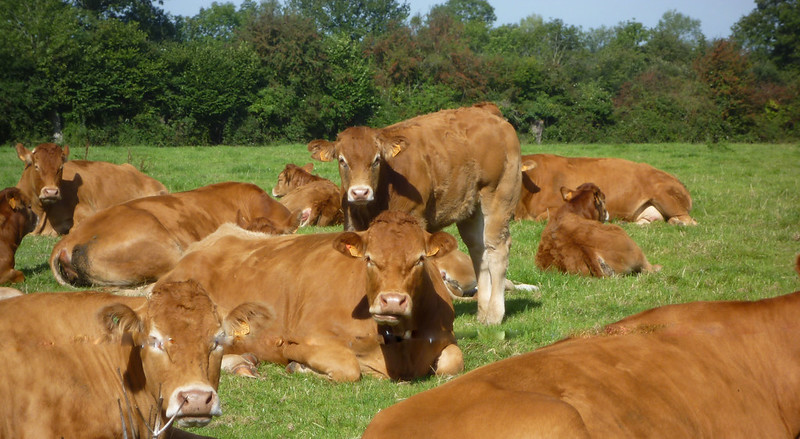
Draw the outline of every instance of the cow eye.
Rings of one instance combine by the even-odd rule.
[[[147,345],[152,348],[159,351],[164,351],[164,345],[162,340],[156,337],[152,336],[151,335],[148,339]]]
[[[347,168],[348,166],[346,161],[343,156],[340,156],[338,160],[339,161],[339,165],[343,168]]]
[[[374,266],[374,263],[369,255],[368,255],[364,257],[366,264],[369,266]]]
[[[425,260],[425,256],[423,255],[422,254],[416,262],[415,265],[417,266],[421,266],[424,264]]]
[[[380,157],[378,156],[376,156],[371,165],[374,168],[379,166],[380,162]]]

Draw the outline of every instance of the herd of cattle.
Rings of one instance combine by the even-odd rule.
[[[495,325],[504,319],[511,219],[546,220],[535,262],[540,268],[601,277],[659,270],[620,226],[602,223],[612,218],[643,224],[655,221],[694,226],[690,193],[674,176],[644,164],[619,159],[569,158],[544,154],[522,155],[516,132],[492,103],[423,115],[380,129],[353,127],[341,132],[335,141],[315,140],[307,145],[313,159],[338,163],[341,185],[313,174],[313,165],[286,165],[270,195],[253,183],[223,182],[176,194],[129,165],[68,159],[69,148],[47,143],[30,150],[18,143],[16,152],[25,165],[18,185],[0,192],[0,284],[23,282],[24,274],[14,269],[14,253],[26,233],[60,236],[48,260],[55,279],[63,285],[117,287],[130,295],[85,292],[24,294],[0,287],[0,339],[5,353],[0,358],[0,390],[6,411],[0,422],[0,437],[198,437],[174,427],[204,425],[221,412],[217,389],[221,370],[252,377],[259,362],[282,363],[288,371],[317,374],[334,381],[355,381],[365,374],[402,381],[432,374],[450,376],[463,372],[465,362],[454,333],[454,297],[475,294],[478,322]],[[618,321],[596,334],[570,338],[541,349],[479,368],[377,413],[363,437],[577,437],[704,436],[797,437],[800,432],[800,350],[791,334],[798,331],[799,293],[753,302],[707,302],[661,307]],[[343,232],[295,234],[298,226],[342,224]],[[456,238],[440,229],[454,223],[470,255],[458,251]],[[28,385],[42,378],[70,384],[67,395],[63,387]]]

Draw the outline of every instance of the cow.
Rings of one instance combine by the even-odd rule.
[[[690,215],[692,199],[686,187],[673,175],[646,164],[615,158],[566,157],[549,154],[522,155],[524,173],[520,198],[514,214],[516,219],[548,220],[564,202],[559,191],[562,186],[575,187],[585,182],[594,181],[607,196],[606,204],[611,218],[639,224],[648,224],[655,221],[664,221],[676,225],[697,225],[696,221]]]
[[[173,267],[191,243],[201,240],[225,223],[255,223],[267,221],[259,226],[285,233],[296,231],[297,218],[259,187],[251,183],[223,182],[184,192],[136,199],[100,211],[80,224],[54,246],[50,258],[51,271],[61,285],[86,286],[98,285],[121,287],[135,286],[153,282]]]
[[[608,219],[604,193],[593,183],[584,183],[575,190],[561,188],[563,198],[566,203],[562,205],[544,228],[535,259],[536,265],[543,270],[552,268],[568,273],[599,277],[657,271],[662,267],[651,265],[639,247],[619,225],[602,223]]]
[[[4,348],[0,361],[0,392],[3,396],[3,415],[0,419],[0,438],[112,437],[142,438],[163,437],[168,438],[197,437],[173,427],[203,426],[222,412],[217,390],[224,347],[234,339],[247,337],[247,326],[253,321],[270,317],[271,311],[260,304],[243,304],[226,315],[220,314],[206,292],[194,281],[158,285],[147,297],[125,297],[96,292],[54,293],[33,293],[0,301],[0,335]]]
[[[468,249],[478,280],[478,321],[487,324],[501,323],[505,311],[504,288],[510,244],[509,222],[519,198],[521,177],[519,140],[513,127],[507,122],[494,104],[482,103],[471,107],[447,110],[420,116],[380,129],[361,126],[349,128],[338,134],[336,141],[314,140],[307,145],[313,159],[324,161],[337,161],[340,173],[345,230],[364,230],[372,219],[382,210],[397,210],[410,213],[419,218],[423,227],[431,233],[455,222]]]
[[[40,219],[33,234],[50,236],[65,235],[76,225],[97,211],[116,204],[137,198],[168,193],[166,187],[158,181],[142,173],[130,164],[119,165],[100,161],[68,160],[69,146],[61,147],[52,143],[44,143],[29,151],[19,142],[16,146],[17,155],[25,164],[21,177],[16,186],[31,200],[33,210]]]
[[[800,290],[787,295],[755,301],[698,302],[665,306],[637,314],[607,326],[604,331],[576,335],[540,349],[483,366],[434,389],[419,393],[376,414],[362,438],[459,437],[591,438],[656,437],[670,438],[729,437],[756,438],[796,438],[800,433],[800,371],[797,336],[800,331]]]
[[[272,195],[278,199],[288,194],[289,192],[306,184],[317,181],[329,181],[329,180],[311,173],[314,167],[313,163],[308,163],[302,167],[289,163],[285,167],[278,175],[278,180],[272,191]]]
[[[32,209],[30,200],[17,188],[13,187],[0,190],[0,284],[24,282],[25,277],[23,273],[15,269],[15,253],[25,235],[32,232],[36,225],[38,218]]]
[[[270,236],[245,231],[228,224],[191,247],[171,272],[164,275],[157,283],[194,279],[204,287],[221,309],[233,308],[244,302],[263,303],[275,312],[265,327],[251,326],[250,338],[234,343],[225,353],[233,356],[229,363],[233,368],[237,354],[251,353],[259,360],[285,365],[290,372],[311,372],[336,382],[357,381],[364,374],[397,380],[406,380],[431,374],[454,375],[463,370],[463,358],[453,333],[454,310],[449,294],[433,262],[457,247],[455,238],[445,232],[428,233],[422,229],[415,218],[402,212],[385,212],[378,216],[366,231]]]
[[[24,293],[21,291],[17,289],[9,287],[0,287],[0,300],[23,295]]]
[[[300,227],[312,225],[323,226],[342,225],[343,219],[340,190],[336,184],[327,179],[323,179],[302,185],[291,190],[279,200],[291,212],[300,218]]]

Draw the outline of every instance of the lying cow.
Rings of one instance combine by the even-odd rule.
[[[25,235],[33,231],[37,222],[37,217],[31,208],[30,201],[16,188],[7,188],[0,191],[0,284],[22,282],[25,278],[23,273],[15,269],[15,253]]]
[[[800,436],[800,365],[796,335],[800,332],[800,291],[788,295],[756,301],[699,302],[661,307],[629,317],[607,327],[605,334],[567,339],[535,351],[490,364],[378,412],[362,438],[463,437],[592,438],[637,438],[641,437],[692,438],[738,437],[745,438],[794,438]]]
[[[600,277],[654,271],[658,271],[662,267],[651,265],[639,247],[620,226],[601,223],[608,219],[604,194],[594,183],[584,183],[573,191],[562,187],[563,200],[567,202],[559,208],[554,217],[550,219],[543,231],[536,256],[536,265],[542,269],[553,268],[568,273]]]
[[[69,438],[86,437],[169,438],[198,437],[173,428],[173,421],[180,426],[202,426],[221,413],[219,397],[217,393],[223,349],[234,337],[246,337],[246,328],[253,318],[268,318],[270,310],[255,304],[245,304],[233,310],[223,320],[205,291],[192,281],[159,285],[148,297],[124,297],[92,292],[29,294],[0,301],[0,339],[6,348],[0,358],[0,392],[3,396],[3,415],[0,419],[0,438]]]
[[[314,140],[307,145],[315,160],[338,162],[341,181],[345,230],[364,230],[380,211],[393,210],[408,212],[416,216],[428,231],[439,230],[455,222],[468,249],[478,278],[478,321],[494,325],[502,320],[505,308],[503,293],[510,243],[508,224],[519,197],[521,176],[519,140],[513,127],[503,119],[499,110],[494,104],[480,104],[473,107],[442,111],[410,119],[385,128],[351,127],[340,133],[336,141]]]
[[[308,163],[301,167],[290,163],[285,165],[285,168],[279,173],[277,182],[272,191],[272,195],[277,198],[281,198],[293,190],[312,182],[321,181],[331,181],[322,177],[312,174],[314,163]]]
[[[250,338],[235,341],[226,354],[253,353],[259,360],[288,365],[288,370],[316,372],[334,381],[356,381],[364,374],[393,379],[410,379],[430,374],[453,375],[463,370],[463,360],[453,332],[454,308],[437,268],[431,263],[456,248],[456,239],[444,232],[428,233],[421,229],[415,218],[401,212],[386,212],[377,217],[367,231],[283,236],[266,236],[247,232],[231,226],[224,226],[204,240],[194,244],[173,270],[157,283],[194,279],[204,286],[221,309],[231,309],[243,302],[254,301],[268,305],[276,313],[264,327],[252,326]]]
[[[32,208],[40,219],[33,234],[54,236],[67,234],[71,228],[97,211],[110,206],[136,198],[167,193],[165,186],[156,180],[140,172],[130,164],[119,165],[100,161],[68,160],[69,146],[63,148],[53,143],[40,144],[32,151],[28,150],[20,142],[15,147],[19,158],[26,164],[17,186],[32,203]]]
[[[243,216],[246,223],[282,233],[290,233],[297,229],[297,219],[282,205],[257,186],[249,183],[224,182],[184,192],[137,199],[105,209],[80,224],[55,245],[50,257],[50,267],[57,281],[63,285],[86,286],[91,285],[132,286],[153,282],[173,268],[189,245],[204,238],[226,222],[234,223]]]
[[[311,225],[324,226],[343,224],[343,215],[341,207],[341,196],[339,187],[329,180],[323,179],[302,185],[291,190],[279,200],[294,215],[300,217],[300,228]]]
[[[560,192],[561,186],[574,187],[588,181],[595,182],[607,196],[607,207],[611,218],[642,224],[646,224],[656,221],[666,221],[670,224],[683,225],[697,225],[689,213],[692,207],[692,199],[686,187],[674,176],[649,165],[616,158],[565,157],[548,154],[534,154],[522,156],[524,173],[520,199],[514,214],[516,219],[548,220],[563,203]]]

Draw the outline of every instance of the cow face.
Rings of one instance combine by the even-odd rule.
[[[457,244],[453,236],[444,232],[428,233],[421,228],[415,218],[405,213],[386,211],[379,215],[365,232],[344,232],[334,243],[334,247],[346,256],[363,259],[366,266],[367,298],[370,313],[378,324],[395,326],[409,320],[413,315],[415,302],[426,273],[425,265],[429,259],[441,257],[456,248]]]
[[[330,142],[323,140],[315,140],[309,143],[308,148],[312,153],[312,158],[323,161],[338,160],[342,191],[347,196],[347,202],[356,205],[362,205],[372,202],[375,198],[375,192],[380,180],[381,170],[387,160],[392,158],[404,150],[407,146],[406,139],[398,136],[394,137],[385,134],[381,131],[365,127],[351,127],[339,134],[336,142]]]
[[[167,406],[162,414],[166,418],[176,418],[179,426],[199,426],[207,424],[213,416],[221,414],[220,402],[216,391],[219,381],[223,348],[232,341],[233,337],[249,334],[249,320],[256,315],[266,317],[269,312],[263,306],[249,303],[241,305],[232,311],[225,320],[221,319],[214,304],[201,286],[193,280],[182,282],[174,282],[157,285],[149,297],[145,309],[136,311],[122,304],[108,306],[101,311],[100,318],[110,330],[129,333],[134,343],[139,347],[142,369],[146,378],[147,391],[157,400],[163,395],[167,402]]]
[[[302,167],[299,167],[291,163],[286,165],[283,171],[278,176],[278,180],[272,191],[272,196],[279,198],[284,196],[297,187],[307,182],[311,178],[311,173],[313,170],[313,163],[308,163]]]
[[[18,142],[16,149],[18,156],[25,164],[25,169],[23,173],[23,178],[27,178],[29,183],[43,204],[51,204],[60,201],[62,196],[59,188],[61,183],[64,163],[68,161],[69,148],[66,144],[63,149],[58,145],[51,143],[40,144],[32,151],[27,150],[22,144]]]
[[[609,215],[605,203],[605,196],[601,190],[593,183],[584,183],[575,190],[570,190],[565,187],[561,188],[562,197],[570,206],[570,210],[582,217],[603,222],[608,221]]]
[[[19,237],[23,236],[33,231],[38,221],[38,217],[32,209],[30,200],[16,187],[11,187],[0,191],[0,218],[3,218],[3,222],[7,221],[14,215],[19,215],[17,220],[12,221],[21,226]]]

